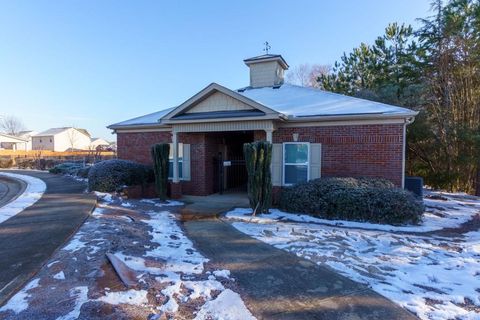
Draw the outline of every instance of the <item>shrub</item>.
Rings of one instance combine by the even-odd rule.
[[[120,191],[124,186],[143,185],[147,182],[152,181],[153,175],[153,171],[150,167],[132,161],[122,160],[106,160],[98,163],[91,167],[88,174],[88,187],[90,191],[98,191],[105,192]]]
[[[384,179],[360,178],[323,178],[302,183],[286,188],[282,192],[280,202],[280,208],[286,211],[309,214],[322,218],[373,222],[378,223],[400,224],[405,223],[420,223],[424,208],[422,202],[417,199],[408,191],[394,187],[392,183]]]
[[[13,165],[13,160],[9,158],[0,158],[0,168],[11,168]]]
[[[272,193],[271,170],[270,170],[272,151],[272,147],[271,143],[264,141],[257,141],[259,142],[245,143],[243,148],[248,177],[247,187],[250,206],[253,210],[253,216],[258,212],[263,213],[268,213],[271,203],[272,197]]]
[[[50,173],[59,174],[65,174],[76,175],[79,170],[83,168],[83,165],[76,163],[69,162],[65,162],[65,163],[58,164],[53,167],[49,170]]]
[[[170,146],[166,143],[161,144],[156,144],[151,147],[151,156],[154,164],[153,168],[155,177],[155,183],[156,191],[158,195],[161,200],[166,200],[167,196],[168,181],[169,165],[169,154]]]
[[[87,167],[80,168],[76,173],[77,176],[81,178],[85,178],[84,179],[88,178],[88,176],[91,166],[85,166]]]

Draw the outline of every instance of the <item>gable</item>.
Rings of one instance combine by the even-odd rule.
[[[204,99],[194,104],[187,110],[183,113],[196,113],[211,112],[234,111],[238,111],[255,110],[253,107],[239,100],[218,91],[215,91]]]
[[[180,121],[192,121],[193,117],[197,121],[208,119],[214,121],[227,118],[246,117],[250,116],[267,118],[272,119],[278,119],[281,114],[234,91],[228,89],[215,83],[212,83],[183,103],[166,114],[161,120],[161,124],[171,124]]]

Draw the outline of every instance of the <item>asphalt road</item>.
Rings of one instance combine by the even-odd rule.
[[[32,176],[43,180],[47,186],[46,192],[36,203],[14,216],[0,224],[0,305],[4,304],[13,294],[25,285],[38,271],[42,267],[52,254],[68,240],[84,222],[96,205],[96,196],[84,192],[86,185],[70,178],[37,171],[18,171],[9,171],[10,172]]]
[[[18,197],[26,189],[26,185],[23,181],[9,177],[4,176],[0,175],[0,208],[10,202]]]

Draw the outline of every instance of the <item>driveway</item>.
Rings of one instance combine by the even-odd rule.
[[[11,171],[7,172],[26,175],[41,179],[46,183],[47,187],[46,191],[40,200],[16,215],[0,224],[0,305],[4,304],[7,299],[27,282],[42,266],[55,251],[59,247],[67,241],[70,237],[82,224],[94,208],[96,201],[96,196],[84,192],[86,185],[70,178],[37,171]]]

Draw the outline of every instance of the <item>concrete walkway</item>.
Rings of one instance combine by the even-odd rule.
[[[220,214],[236,207],[248,207],[249,205],[248,194],[240,192],[236,193],[213,194],[206,196],[195,196],[185,195],[179,200],[185,203],[184,207],[180,209],[180,220],[184,221],[191,220],[215,218],[219,216]]]
[[[86,185],[68,178],[37,171],[18,171],[9,171],[10,172],[32,176],[43,180],[47,184],[47,189],[42,198],[34,204],[18,214],[0,224],[0,305],[2,305],[36,273],[55,251],[66,242],[69,238],[83,223],[93,209],[96,203],[96,199],[94,195],[84,193]]]
[[[218,219],[209,220],[194,220],[185,222],[184,226],[189,237],[196,245],[199,250],[221,268],[229,269],[240,289],[246,304],[255,316],[259,319],[346,319],[350,320],[357,319],[417,319],[415,316],[367,287],[340,275],[327,268],[323,267],[252,238],[240,232],[228,223]]]
[[[10,177],[4,176],[0,176],[0,208],[10,202],[17,198],[25,189],[26,185],[23,181],[15,179]]]

